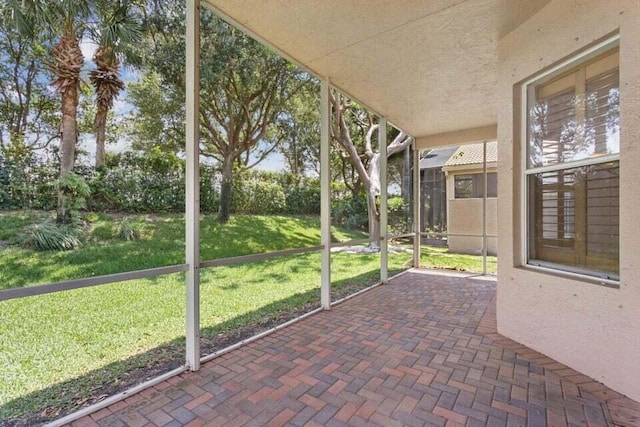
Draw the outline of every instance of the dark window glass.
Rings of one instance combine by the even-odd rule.
[[[483,178],[483,174],[477,173],[479,174],[462,174],[454,176],[455,194],[455,199],[466,198],[482,198],[484,186]],[[488,197],[497,197],[497,173],[493,172],[487,174],[487,179]]]

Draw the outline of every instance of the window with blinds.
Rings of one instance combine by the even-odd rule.
[[[619,273],[619,156],[620,145],[618,49],[615,48],[548,80],[527,87],[528,113],[525,178],[527,182],[528,230],[528,264],[562,269],[617,280]]]
[[[474,174],[458,174],[454,176],[454,187],[455,193],[454,195],[456,199],[469,198],[482,198],[484,193],[484,183],[483,174],[479,173]],[[487,197],[497,197],[497,173],[491,172],[487,174]]]

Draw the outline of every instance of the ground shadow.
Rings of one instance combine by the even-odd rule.
[[[183,336],[124,360],[107,365],[102,368],[8,402],[0,407],[0,426],[30,426],[46,423],[88,406],[183,365],[185,340]],[[202,328],[201,333],[201,355],[209,354],[276,326],[319,307],[320,289],[316,288],[272,303],[258,309],[213,326]],[[379,269],[372,269],[357,276],[334,282],[332,286],[332,300],[343,298],[377,282],[379,278]],[[392,270],[389,274],[395,274],[401,270]]]

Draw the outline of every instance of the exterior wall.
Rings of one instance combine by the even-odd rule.
[[[483,229],[482,222],[483,218],[482,214],[483,202],[482,198],[455,199],[454,175],[462,174],[482,173],[482,169],[463,169],[457,166],[455,171],[447,170],[447,217],[448,233],[461,234],[482,235]],[[482,254],[482,237],[449,236],[448,241],[448,247],[451,252],[478,254]],[[487,200],[487,236],[497,236],[497,199],[490,196]],[[487,241],[487,252],[492,255],[497,254],[497,239],[489,237]],[[496,172],[496,168],[488,168],[487,172]]]
[[[640,210],[640,119],[640,3],[636,0],[553,0],[530,19],[500,41],[499,46],[498,113],[499,175],[498,193],[500,214],[498,246],[500,254],[497,310],[498,332],[533,348],[603,383],[635,400],[640,400],[640,230],[637,223]],[[605,287],[594,281],[580,280],[521,268],[520,177],[519,83],[562,59],[566,59],[594,42],[618,30],[620,34],[621,142],[620,179],[620,288]]]

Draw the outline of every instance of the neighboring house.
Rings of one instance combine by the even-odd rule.
[[[452,147],[448,147],[431,150],[423,158],[420,163],[421,173],[421,186],[422,232],[434,232],[433,237],[438,237],[439,233],[447,234],[446,241],[450,251],[460,253],[469,253],[478,254],[482,253],[483,239],[483,191],[484,187],[483,172],[483,143]],[[487,253],[496,255],[497,251],[497,240],[496,236],[497,226],[497,142],[487,142],[487,237]],[[428,244],[436,244],[442,240],[433,238],[423,240]]]
[[[442,168],[449,159],[456,151],[459,147],[444,147],[430,150],[420,159],[420,179],[421,187],[420,191],[421,207],[421,225],[420,229],[422,232],[445,233],[447,229],[447,199],[446,178]],[[434,234],[432,239],[425,239],[425,243],[439,243],[438,235]]]

